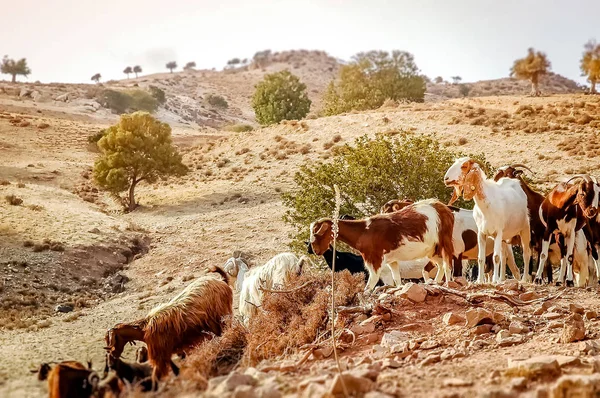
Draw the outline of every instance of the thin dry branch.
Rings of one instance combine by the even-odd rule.
[[[262,292],[277,293],[292,293],[302,289],[308,286],[313,283],[315,282],[313,281],[308,281],[300,286],[299,286],[292,289],[284,290],[275,290],[266,288],[263,286],[259,287],[259,290],[264,291]]]

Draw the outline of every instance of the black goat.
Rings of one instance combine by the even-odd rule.
[[[131,384],[135,384],[152,376],[153,369],[149,363],[137,363],[133,362],[131,363],[118,358],[113,357],[110,353],[106,353],[106,357],[104,373],[105,378],[109,371],[109,369],[114,371],[120,379],[128,382]]]

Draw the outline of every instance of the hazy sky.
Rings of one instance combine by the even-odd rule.
[[[399,49],[412,52],[420,69],[430,77],[460,75],[466,82],[507,76],[513,60],[524,55],[529,46],[547,52],[554,71],[581,82],[579,62],[584,42],[595,36],[600,41],[600,0],[415,0],[411,1],[357,0],[250,1],[236,0],[99,0],[0,0],[3,17],[0,26],[0,53],[15,58],[26,57],[33,72],[27,80],[47,82],[89,82],[93,73],[100,72],[104,80],[124,78],[122,71],[126,66],[141,65],[145,73],[164,72],[166,61],[176,60],[181,65],[194,60],[200,68],[220,68],[232,57],[251,57],[257,50],[318,49],[345,60],[357,52],[373,49]]]

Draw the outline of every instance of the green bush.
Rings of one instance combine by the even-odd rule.
[[[239,132],[245,132],[252,131],[254,127],[248,124],[234,124],[232,125],[227,126],[224,128],[226,131]]]
[[[286,70],[268,75],[256,86],[256,90],[252,102],[257,121],[262,125],[267,125],[277,123],[283,120],[299,120],[305,117],[310,111],[311,101],[308,97],[305,84],[300,81],[298,77]]]
[[[121,114],[129,112],[139,111],[154,112],[158,107],[158,100],[149,93],[142,90],[135,90],[121,91],[106,89],[101,92],[98,99],[103,106],[110,109],[117,114]]]
[[[342,202],[340,214],[348,214],[358,218],[378,213],[381,206],[389,200],[407,198],[415,200],[430,198],[438,198],[445,203],[451,198],[452,190],[444,185],[443,176],[459,154],[444,149],[439,142],[429,137],[411,136],[404,132],[392,137],[382,135],[375,139],[370,139],[365,136],[358,138],[352,146],[346,144],[335,153],[331,161],[324,163],[317,163],[313,160],[302,166],[293,179],[297,189],[282,195],[284,205],[288,208],[283,219],[294,227],[292,249],[302,250],[303,242],[308,240],[310,223],[322,217],[331,217],[334,209],[334,183],[340,188]],[[465,203],[461,200],[457,205],[464,207],[472,207],[473,201]],[[472,156],[486,164],[483,155]]]
[[[206,97],[206,100],[210,105],[215,107],[224,109],[228,108],[228,103],[225,99],[224,97],[218,95],[210,94]]]
[[[155,86],[151,85],[150,87],[149,85],[150,94],[157,100],[159,104],[164,104],[166,101],[166,96],[164,90],[161,89]]]
[[[89,136],[88,137],[88,142],[91,144],[95,144],[106,134],[107,130],[108,129],[103,129]]]
[[[419,70],[414,61],[414,57],[410,53],[396,50],[390,53],[383,51],[373,51],[357,54],[351,63],[341,67],[337,82],[331,82],[324,96],[324,112],[328,115],[338,114],[355,110],[359,111],[379,108],[386,99],[423,102],[426,87],[424,78],[419,74]]]

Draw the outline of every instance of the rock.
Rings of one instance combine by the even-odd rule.
[[[89,233],[98,234],[100,233],[100,230],[99,229],[95,227],[96,228],[93,228],[88,231]]]
[[[310,383],[305,389],[300,396],[302,397],[300,398],[321,398],[327,396],[328,392],[326,387],[322,384],[316,383]]]
[[[436,348],[440,346],[439,342],[431,340],[429,340],[424,342],[420,345],[420,349],[424,350],[428,350]]]
[[[55,307],[55,312],[64,313],[68,313],[72,311],[73,311],[74,308],[72,304],[68,304],[68,303],[66,304],[60,304]]]
[[[505,347],[514,345],[522,343],[524,340],[523,336],[518,334],[499,339],[497,338],[498,345],[501,347]]]
[[[258,396],[255,391],[253,387],[249,385],[243,385],[236,387],[232,394],[231,393],[231,398],[258,398]]]
[[[122,293],[125,289],[125,284],[129,281],[128,277],[120,273],[116,273],[106,278],[103,288],[106,291],[114,293]]]
[[[562,318],[563,316],[562,314],[553,312],[550,312],[542,314],[542,317],[549,320],[553,320],[555,319]]]
[[[569,310],[570,312],[579,314],[583,315],[584,313],[584,308],[580,305],[573,303],[572,302],[569,306]]]
[[[585,318],[589,320],[596,319],[598,317],[598,313],[595,311],[589,311],[585,312]]]
[[[347,391],[350,396],[362,395],[372,390],[375,384],[370,379],[362,377],[357,377],[347,373],[344,373],[341,375],[337,373],[330,388],[329,393],[335,396],[344,396],[344,390],[342,384],[342,379]]]
[[[445,350],[440,354],[441,361],[442,360],[447,360],[457,358],[465,357],[466,355],[465,353],[461,351],[457,351],[457,350],[453,348],[449,348]]]
[[[473,385],[473,382],[464,380],[459,378],[448,378],[443,381],[443,386],[446,387],[467,387]]]
[[[541,375],[549,377],[559,375],[561,367],[577,365],[581,363],[578,357],[558,355],[546,355],[544,356],[539,356],[526,359],[508,359],[508,367],[506,371],[506,375],[513,376],[535,377]]]
[[[458,283],[459,282],[454,281],[450,281],[446,283],[446,285],[447,287],[453,289],[459,289],[463,286]]]
[[[276,382],[272,382],[267,384],[266,384],[259,387],[255,389],[256,395],[257,393],[258,398],[280,398],[284,395],[280,392],[278,386]]]
[[[223,381],[219,380],[220,382],[214,389],[213,393],[215,394],[224,395],[225,393],[235,391],[238,387],[243,386],[248,386],[252,387],[257,384],[257,380],[252,376],[239,373],[235,371],[224,377]]]
[[[387,394],[376,391],[371,391],[364,395],[364,398],[393,398],[392,396]]]
[[[537,308],[536,308],[533,313],[535,315],[542,315],[545,311],[545,309],[541,306]]]
[[[443,322],[447,325],[452,325],[456,324],[463,323],[465,322],[465,318],[453,312],[447,312],[443,317]]]
[[[510,337],[511,333],[508,331],[504,329],[502,330],[500,330],[496,335],[496,339],[497,341]]]
[[[511,389],[518,390],[523,390],[526,388],[527,384],[527,379],[524,377],[516,377],[511,380],[510,385]]]
[[[479,325],[470,330],[470,334],[473,335],[480,335],[488,333],[490,333],[492,329],[492,325],[488,324],[483,324],[485,325]]]
[[[582,340],[585,338],[586,332],[585,325],[579,314],[573,314],[567,322],[566,320],[560,339],[560,343],[568,343]]]
[[[40,129],[45,129],[51,126],[47,123],[43,122],[41,123],[37,126]]]
[[[548,396],[555,398],[580,397],[597,397],[600,393],[600,374],[593,374],[591,375],[567,375],[560,377],[554,385],[548,388]]]
[[[503,289],[506,291],[518,291],[519,289],[519,281],[515,279],[508,279],[504,282],[503,287]]]
[[[421,286],[414,283],[410,282],[405,284],[403,288],[399,291],[394,294],[396,295],[405,298],[413,302],[419,303],[424,301],[427,295],[427,291]]]
[[[389,368],[395,369],[401,367],[402,365],[401,363],[393,359],[387,358],[381,362],[381,367],[382,369]]]
[[[360,336],[359,340],[362,343],[370,345],[377,343],[380,341],[380,334],[378,333],[371,333]]]
[[[410,336],[408,333],[397,331],[392,331],[384,334],[381,340],[380,346],[392,350],[392,352],[401,352],[407,350],[402,347],[404,346],[408,347],[408,343]]]
[[[553,329],[560,328],[564,327],[564,322],[560,321],[553,321],[549,323],[547,327],[550,329]]]
[[[22,97],[27,97],[31,95],[32,91],[31,89],[24,87],[20,89],[19,96],[19,97],[24,98]]]
[[[40,102],[43,98],[43,96],[39,91],[35,90],[30,95],[32,99],[36,102]]]
[[[310,377],[303,380],[298,384],[298,388],[301,390],[305,388],[309,385],[313,383],[324,384],[329,380],[332,378],[328,375],[324,375],[320,376]]]
[[[70,94],[68,93],[64,93],[66,94],[59,95],[56,97],[55,98],[56,101],[67,102],[68,102],[70,98]]]
[[[594,340],[586,340],[588,341],[583,341],[578,344],[578,347],[581,353],[589,355],[597,355],[600,350],[600,344],[598,341]]]
[[[509,326],[509,329],[510,333],[515,334],[529,333],[529,328],[522,323],[518,321],[512,321]]]
[[[421,366],[425,366],[439,362],[441,360],[441,356],[438,354],[432,354],[428,356],[422,361],[421,361],[419,365]]]
[[[461,285],[463,287],[467,286],[468,284],[468,282],[466,278],[462,277],[458,277],[454,278],[454,281]]]
[[[538,299],[542,297],[544,297],[534,291],[529,291],[519,295],[519,299],[524,301],[528,301]]]
[[[495,323],[494,321],[494,317],[491,311],[487,310],[483,308],[478,308],[474,309],[466,311],[466,327],[473,327],[478,325],[487,324],[491,325]]]

